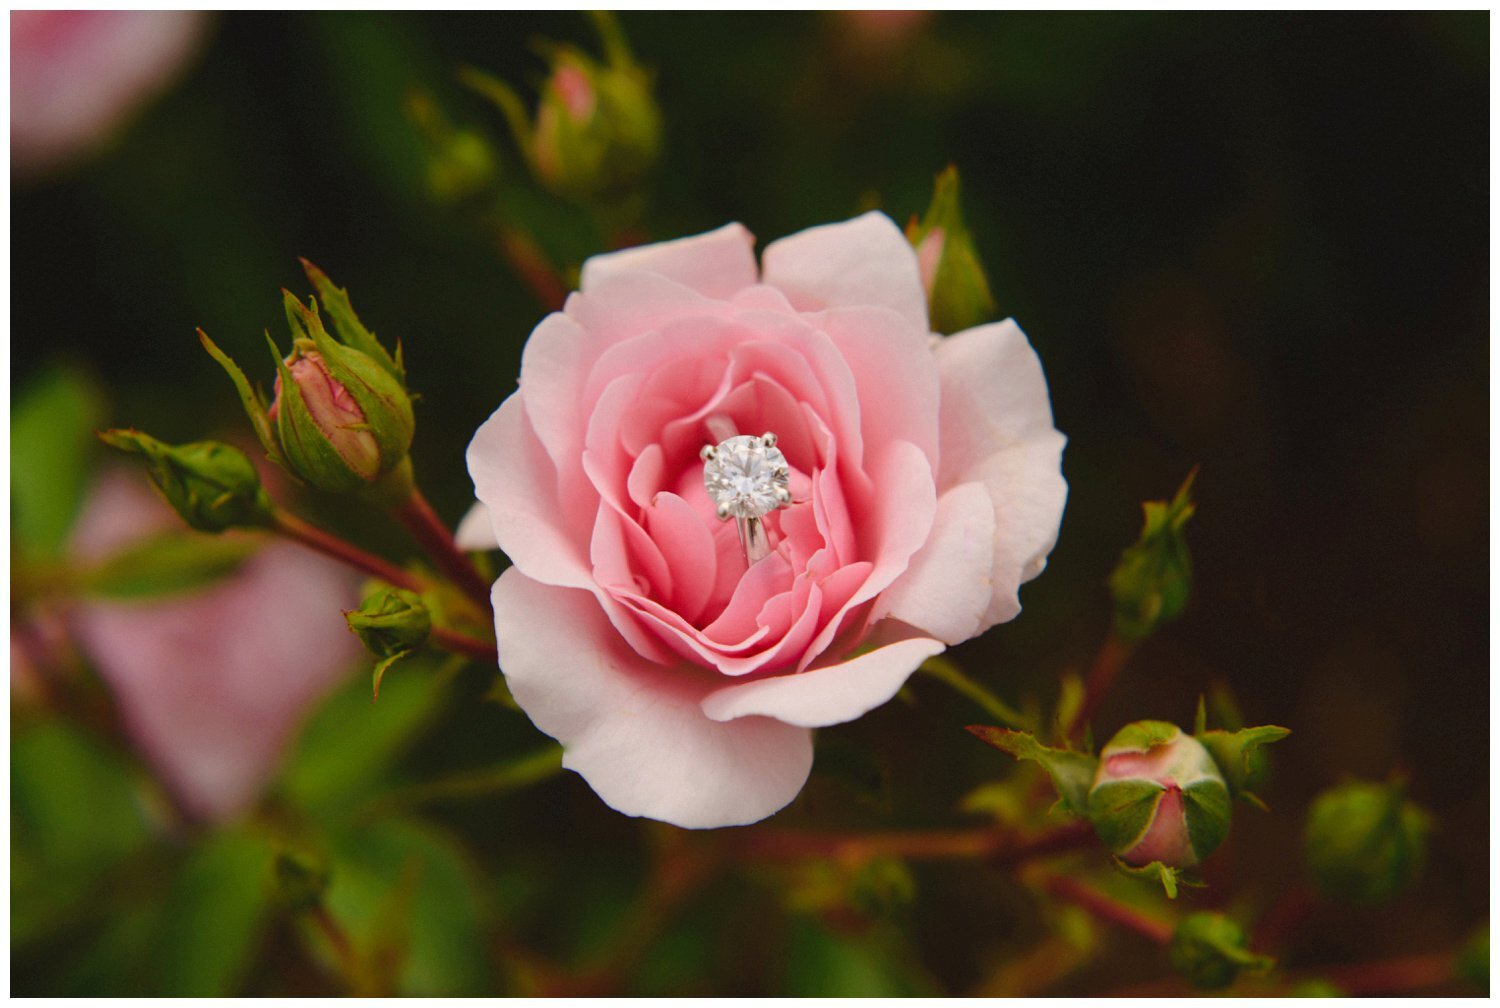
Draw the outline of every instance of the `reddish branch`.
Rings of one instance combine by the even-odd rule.
[[[1157,944],[1165,946],[1170,943],[1174,930],[1171,924],[1142,913],[1134,908],[1074,879],[1054,874],[1041,877],[1041,884],[1052,895],[1082,908],[1097,918],[1134,932]]]
[[[490,585],[482,579],[467,556],[458,548],[451,532],[433,510],[420,490],[414,489],[406,501],[394,509],[397,518],[434,562],[457,586],[485,612],[490,609]]]

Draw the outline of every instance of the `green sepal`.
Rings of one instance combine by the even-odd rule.
[[[83,576],[80,587],[88,595],[114,599],[139,599],[186,592],[202,588],[228,577],[264,545],[254,537],[230,537],[206,539],[173,531],[154,536],[129,546]]]
[[[363,325],[354,310],[346,289],[337,287],[320,269],[305,258],[299,258],[300,262],[335,330],[342,342],[364,354],[379,364],[393,377],[404,386],[405,376],[398,343],[397,355],[393,358],[379,342],[373,333]]]
[[[331,377],[345,388],[363,413],[368,431],[375,438],[380,458],[380,472],[387,472],[407,456],[413,438],[415,425],[411,401],[400,380],[377,361],[357,349],[340,344],[327,333],[315,311],[309,313],[311,338],[323,358]]]
[[[1204,779],[1183,788],[1184,813],[1190,843],[1199,860],[1205,858],[1220,846],[1228,834],[1231,820],[1231,800],[1228,788],[1221,781]]]
[[[216,533],[233,528],[270,526],[275,507],[262,486],[255,465],[243,451],[222,442],[200,441],[173,447],[136,430],[108,430],[98,433],[102,442],[123,451],[144,456],[152,480],[169,503],[191,528]]]
[[[1312,879],[1328,897],[1367,905],[1389,899],[1414,882],[1422,874],[1427,858],[1427,839],[1433,824],[1430,814],[1407,799],[1404,781],[1386,783],[1352,781],[1321,793],[1308,811],[1303,851]]]
[[[1184,870],[1170,867],[1159,861],[1154,861],[1142,866],[1133,866],[1116,857],[1112,860],[1118,870],[1132,878],[1160,884],[1169,899],[1175,899],[1181,886],[1196,888],[1203,888],[1205,884],[1193,877],[1186,875]]]
[[[1292,733],[1288,728],[1272,725],[1264,725],[1231,732],[1220,730],[1198,730],[1195,735],[1208,751],[1223,775],[1231,796],[1240,798],[1264,810],[1264,803],[1247,789],[1256,776],[1255,756],[1259,748],[1284,739]]]
[[[1198,911],[1185,917],[1175,929],[1169,948],[1169,958],[1174,968],[1195,986],[1206,991],[1229,986],[1241,973],[1260,974],[1268,971],[1275,966],[1275,959],[1248,951],[1246,934],[1238,924],[1221,914]]]
[[[1081,818],[1089,815],[1089,792],[1097,767],[1097,759],[1086,753],[1044,746],[1030,733],[979,725],[969,725],[967,730],[986,743],[1020,760],[1029,760],[1040,764],[1050,776],[1064,808]]]
[[[1176,618],[1185,607],[1191,591],[1192,575],[1191,559],[1184,533],[1184,527],[1196,511],[1190,493],[1197,473],[1196,467],[1185,479],[1171,501],[1148,501],[1143,503],[1144,523],[1138,541],[1124,551],[1110,578],[1110,587],[1115,606],[1115,632],[1127,642],[1137,642],[1149,636],[1162,625]]]
[[[268,414],[268,408],[261,393],[253,387],[244,373],[233,360],[212,341],[202,329],[198,329],[197,333],[203,347],[231,378],[258,440],[272,462],[285,468],[285,461],[282,456],[273,425]]]
[[[1088,793],[1088,813],[1098,835],[1107,848],[1118,854],[1128,851],[1141,841],[1154,819],[1166,789],[1155,781],[1142,778],[1101,782]]]
[[[931,203],[919,224],[914,219],[906,229],[908,239],[921,255],[924,242],[940,243],[937,262],[928,292],[931,329],[940,333],[954,333],[982,323],[994,317],[997,307],[984,269],[964,219],[960,198],[960,179],[956,166],[950,165],[936,176]]]
[[[399,661],[412,655],[415,649],[405,649],[397,652],[384,659],[375,666],[372,673],[372,703],[378,700],[381,685],[386,672]]]

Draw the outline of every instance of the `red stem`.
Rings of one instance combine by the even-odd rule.
[[[420,592],[426,587],[417,577],[380,557],[367,552],[340,538],[322,530],[283,510],[276,510],[272,527],[278,533],[374,577],[406,590]]]
[[[1125,641],[1112,631],[1098,652],[1090,669],[1086,682],[1083,700],[1068,730],[1068,737],[1076,739],[1080,738],[1102,699],[1134,650],[1134,644]]]
[[[460,654],[488,664],[498,664],[496,645],[440,626],[432,626],[429,639],[431,643],[442,649],[456,654]]]
[[[1170,943],[1174,929],[1171,924],[1149,916],[1095,889],[1073,879],[1058,875],[1047,875],[1041,880],[1044,888],[1053,895],[1081,907],[1098,918],[1130,930],[1157,944],[1165,946]]]
[[[506,228],[499,232],[500,249],[519,277],[544,307],[551,311],[561,310],[569,291],[534,241],[522,232]]]
[[[784,860],[815,858],[856,861],[879,856],[890,856],[923,859],[955,859],[980,858],[1007,865],[1076,848],[1092,841],[1092,829],[1085,823],[1072,823],[1024,840],[1017,840],[1011,832],[995,827],[959,830],[896,831],[867,834],[802,833],[789,830],[759,829],[745,835],[740,854],[750,860]]]
[[[490,609],[490,585],[482,579],[467,556],[458,548],[449,529],[436,514],[419,489],[413,489],[409,497],[394,509],[397,518],[440,569],[454,581],[462,591],[478,605],[483,613]]]
[[[1312,974],[1327,980],[1351,996],[1374,996],[1404,993],[1438,986],[1455,981],[1454,958],[1452,951],[1415,954],[1379,961],[1337,967],[1316,971]]]

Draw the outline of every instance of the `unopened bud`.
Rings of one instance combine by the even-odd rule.
[[[1192,867],[1218,847],[1228,832],[1230,820],[1230,796],[1220,770],[1201,742],[1169,723],[1144,720],[1125,727],[1103,748],[1088,800],[1089,816],[1102,842],[1125,863],[1141,867],[1157,861],[1169,868]]]
[[[1199,911],[1188,916],[1176,927],[1169,949],[1169,959],[1176,970],[1198,988],[1208,990],[1221,989],[1232,983],[1242,972],[1259,973],[1267,971],[1275,964],[1269,957],[1254,954],[1246,948],[1247,940],[1243,927],[1221,914]]]
[[[274,506],[264,489],[254,464],[242,450],[221,442],[203,441],[173,447],[136,430],[110,430],[99,433],[100,438],[111,447],[144,456],[152,480],[170,504],[190,527],[209,533],[240,527],[265,527],[271,522]]]
[[[1314,802],[1308,814],[1304,848],[1308,867],[1317,886],[1330,897],[1358,903],[1372,903],[1388,899],[1416,880],[1425,865],[1427,836],[1431,826],[1430,815],[1406,799],[1404,785],[1353,781],[1324,792]]]
[[[426,642],[431,630],[431,618],[428,608],[417,594],[403,589],[387,588],[376,591],[365,598],[360,608],[343,613],[350,628],[373,654],[381,658],[391,658],[416,648]]]
[[[992,319],[997,309],[984,269],[962,215],[959,176],[956,167],[950,166],[937,176],[931,204],[919,224],[914,217],[906,229],[907,237],[916,248],[921,278],[928,297],[931,329],[941,333],[958,332]]]
[[[1147,637],[1163,624],[1177,617],[1186,605],[1190,593],[1192,578],[1191,560],[1184,533],[1185,525],[1195,512],[1190,490],[1196,475],[1195,469],[1185,480],[1171,501],[1148,501],[1143,504],[1144,526],[1137,542],[1125,550],[1109,581],[1115,605],[1115,630],[1126,641],[1138,641]]]
[[[635,195],[660,154],[661,117],[652,94],[651,74],[633,60],[613,15],[597,14],[595,19],[604,43],[606,58],[602,63],[572,46],[549,46],[551,69],[541,93],[533,122],[528,122],[522,101],[510,86],[478,71],[464,70],[463,79],[502,110],[539,183],[559,196],[584,203],[618,204]]]

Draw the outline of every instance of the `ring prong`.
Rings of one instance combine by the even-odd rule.
[[[788,487],[776,487],[774,494],[778,507],[785,507],[791,504],[792,500]]]
[[[761,435],[760,441],[767,447],[775,447],[779,440],[776,434],[768,431]]]
[[[716,516],[721,521],[729,519],[731,516],[730,505],[727,503],[721,503],[716,506]]]
[[[704,444],[700,450],[699,455],[702,460],[707,461],[711,460],[716,456],[717,452],[716,446],[709,444]]]

